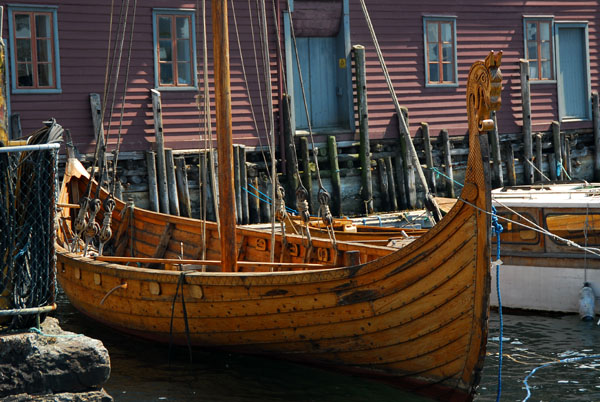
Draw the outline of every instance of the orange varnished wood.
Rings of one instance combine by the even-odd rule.
[[[482,99],[484,106],[468,101],[473,128],[470,134],[470,151],[464,195],[438,224],[401,250],[338,240],[337,251],[329,240],[314,238],[310,256],[305,239],[297,235],[285,235],[289,248],[282,254],[283,236],[277,235],[273,244],[269,232],[237,227],[233,250],[241,259],[236,272],[213,272],[205,265],[221,263],[223,246],[214,223],[206,223],[206,260],[200,260],[202,239],[201,223],[197,220],[134,209],[132,226],[128,221],[125,205],[119,200],[113,214],[113,226],[127,246],[107,244],[107,252],[124,251],[110,262],[67,251],[72,210],[63,206],[58,248],[58,278],[66,294],[76,308],[96,320],[119,330],[152,340],[185,344],[189,338],[194,345],[213,346],[248,353],[272,354],[288,359],[309,362],[374,377],[436,396],[440,400],[471,400],[484,359],[490,285],[489,268],[489,189],[486,183],[479,138],[479,121],[496,101]],[[61,195],[61,204],[76,203],[89,178],[77,161],[69,160]],[[466,94],[470,97],[476,89],[489,97],[495,72],[494,59],[474,65],[474,82]],[[358,252],[361,264],[353,266],[342,266],[346,252]],[[164,249],[161,258],[140,261],[130,256],[152,258],[162,238]],[[137,262],[163,262],[158,268],[137,267]],[[269,263],[272,247],[275,253],[276,263]],[[177,264],[195,264],[188,268]]]

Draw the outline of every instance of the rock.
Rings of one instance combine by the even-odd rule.
[[[22,394],[9,396],[5,398],[0,398],[0,402],[28,402],[32,401],[39,402],[112,402],[114,399],[103,390],[99,391],[95,391],[80,393],[65,393],[46,395],[34,395]]]
[[[110,361],[108,352],[101,341],[62,330],[55,318],[48,317],[41,326],[41,333],[27,332],[17,332],[0,335],[0,397],[20,398],[24,394],[29,394],[33,399],[3,399],[18,401],[24,400],[63,401],[107,401],[112,399],[102,399],[109,395],[102,391],[102,384],[108,380],[110,373]],[[65,395],[81,392],[92,393],[91,399],[79,394],[71,398]],[[104,396],[96,396],[100,391]]]

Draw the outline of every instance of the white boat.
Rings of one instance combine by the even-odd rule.
[[[579,312],[580,291],[585,283],[589,283],[595,295],[600,296],[600,259],[598,251],[587,251],[583,248],[600,248],[600,183],[559,184],[509,187],[493,190],[492,197],[504,230],[501,235],[500,256],[503,263],[500,267],[500,293],[503,307],[556,312]],[[492,305],[498,306],[495,278],[496,272],[492,272]],[[493,250],[492,255],[496,255],[496,237],[492,239]],[[600,311],[600,305],[596,298],[596,311]],[[532,222],[541,228],[533,230]]]

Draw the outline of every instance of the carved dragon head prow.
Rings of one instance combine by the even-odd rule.
[[[469,124],[469,133],[473,135],[479,132],[488,131],[494,128],[494,122],[490,118],[491,112],[499,109],[501,104],[502,76],[500,69],[502,55],[502,51],[495,53],[491,51],[484,61],[479,61],[473,64],[470,70],[467,83],[467,109]]]

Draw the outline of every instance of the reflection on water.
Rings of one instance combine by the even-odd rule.
[[[194,350],[192,364],[186,348],[173,348],[169,362],[169,346],[158,345],[117,333],[95,324],[78,314],[60,294],[58,317],[63,328],[102,340],[110,352],[112,373],[104,388],[119,402],[172,401],[250,402],[319,401],[327,402],[398,401],[414,402],[427,400],[379,383],[296,364],[256,357],[219,352]],[[504,314],[502,401],[522,401],[527,395],[523,380],[533,369],[547,363],[565,358],[600,354],[600,329],[595,322],[583,322],[575,315],[556,317]],[[565,364],[554,364],[540,369],[528,380],[532,395],[528,401],[600,401],[600,359],[596,358]],[[491,314],[486,360],[481,383],[475,402],[495,401],[498,384],[498,313]]]

